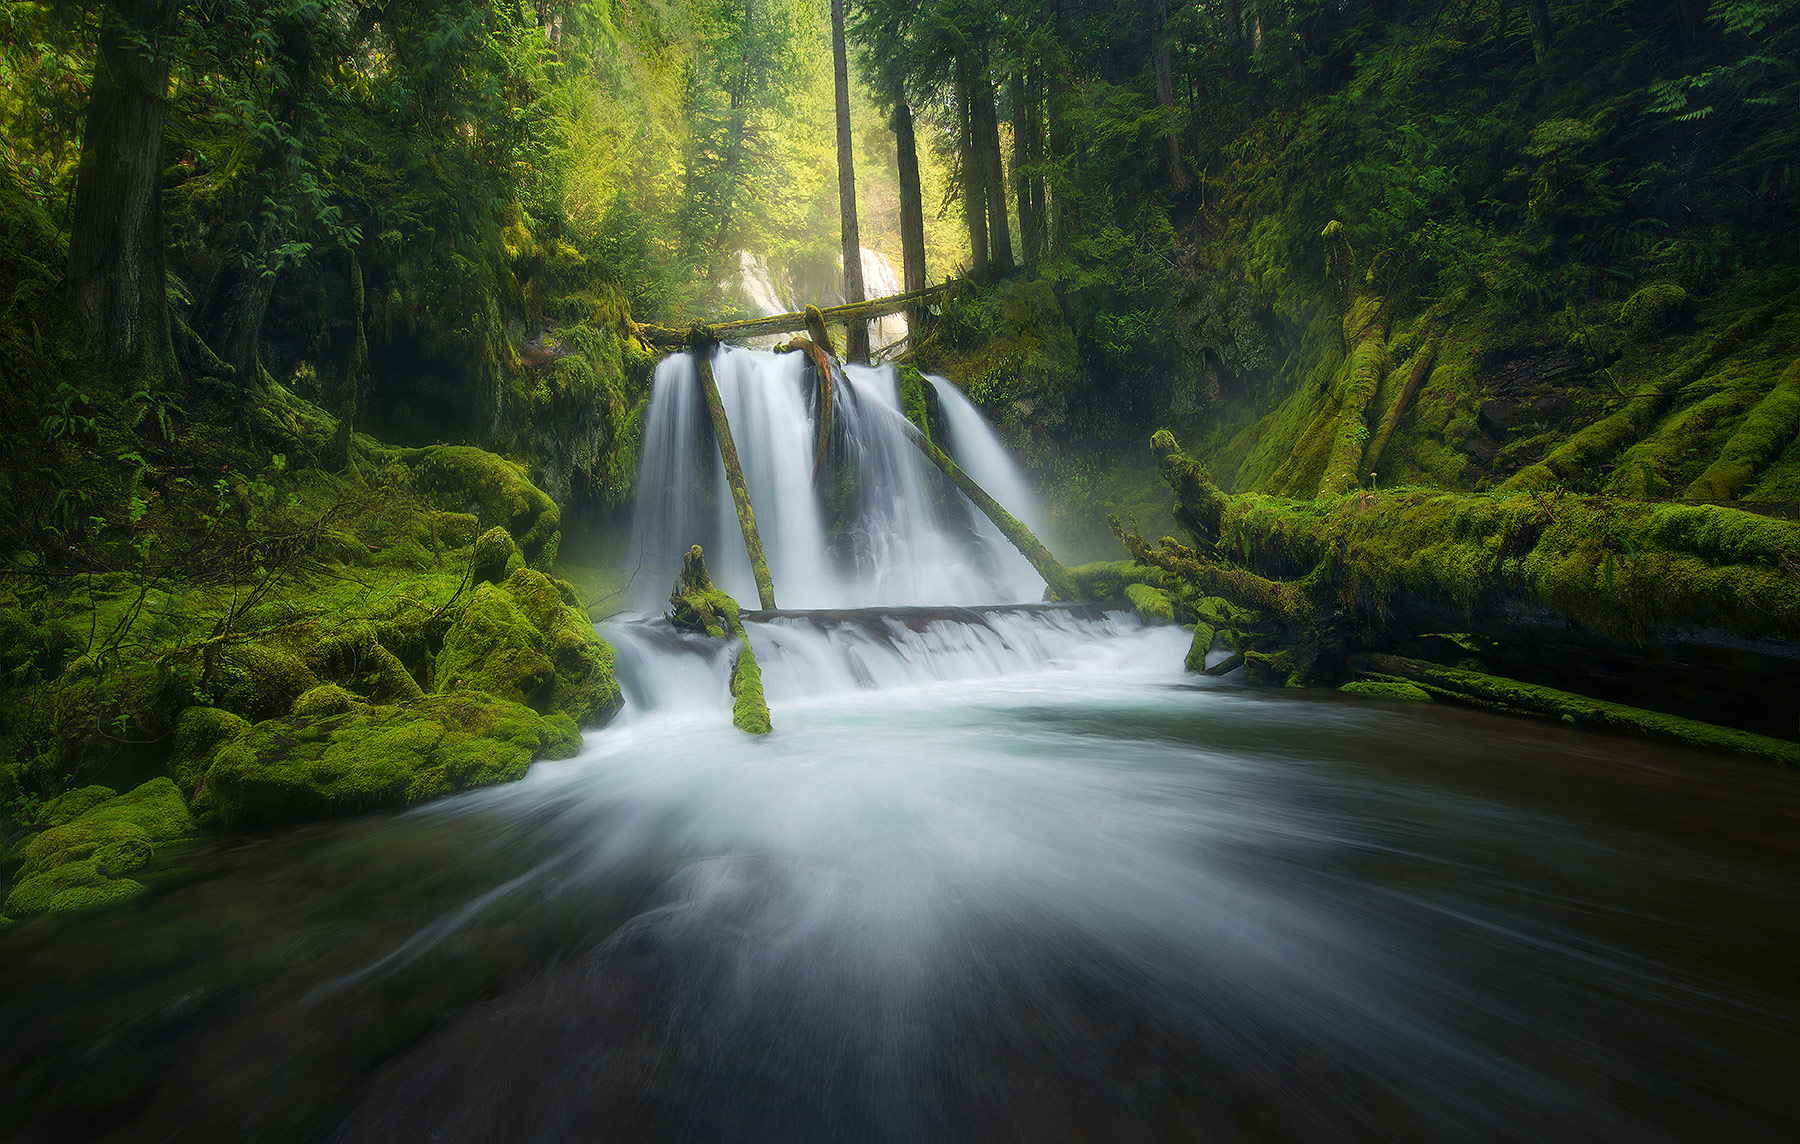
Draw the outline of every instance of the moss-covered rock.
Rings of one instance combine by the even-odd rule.
[[[1429,693],[1414,684],[1397,681],[1355,680],[1344,684],[1337,689],[1344,694],[1409,702],[1428,703],[1432,701]]]
[[[556,678],[555,666],[544,652],[545,638],[518,607],[513,596],[503,587],[492,583],[480,585],[449,632],[437,660],[436,689],[443,694],[467,690],[489,693],[540,710],[547,710]]]
[[[215,813],[226,828],[259,827],[410,805],[456,791],[522,778],[533,758],[565,757],[579,748],[580,736],[572,720],[562,715],[542,716],[519,703],[480,691],[462,689],[452,694],[428,696],[412,704],[363,706],[321,719],[299,715],[265,721],[219,751],[204,781],[195,809]]]
[[[20,876],[6,900],[7,913],[17,915],[82,910],[130,898],[144,891],[144,884],[124,876],[146,864],[157,848],[193,834],[195,823],[172,779],[160,776],[121,796],[99,797],[106,787],[84,788],[66,810],[86,803],[86,809],[31,838],[23,848]]]
[[[476,584],[504,582],[509,573],[509,563],[518,551],[510,533],[504,527],[496,526],[481,535],[474,545],[471,563],[472,580]]]
[[[469,446],[438,446],[406,454],[413,464],[417,485],[444,510],[474,514],[483,527],[503,527],[516,541],[525,561],[535,567],[547,567],[554,558],[560,538],[560,513],[554,501],[527,479],[521,466],[489,452]]]
[[[1646,286],[1633,293],[1621,307],[1620,319],[1634,337],[1643,340],[1651,339],[1679,324],[1689,313],[1691,305],[1687,292],[1677,284],[1664,282]]]
[[[182,791],[193,792],[221,746],[238,738],[250,729],[250,722],[231,712],[211,707],[195,706],[183,711],[176,721],[173,751],[170,760],[170,771]]]
[[[733,724],[748,733],[762,735],[771,732],[771,719],[764,695],[760,670],[753,647],[742,624],[739,605],[730,596],[713,586],[699,545],[693,545],[687,555],[671,596],[668,617],[674,625],[685,630],[703,633],[716,639],[735,638],[739,645],[728,688],[733,702]]]
[[[341,686],[329,683],[313,688],[296,699],[290,714],[296,717],[318,719],[345,713],[365,705],[362,700]]]
[[[591,621],[579,607],[572,588],[530,568],[519,568],[510,573],[503,587],[524,617],[535,627],[542,640],[540,646],[555,671],[548,700],[552,709],[572,717],[579,726],[599,725],[610,719],[621,708],[624,697],[613,673],[613,651],[597,634]]]

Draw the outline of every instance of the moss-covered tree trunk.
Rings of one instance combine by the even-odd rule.
[[[1171,57],[1167,32],[1167,0],[1148,0],[1158,106],[1166,118],[1163,126],[1164,154],[1169,185],[1178,194],[1185,193],[1190,183],[1183,163],[1179,138],[1176,126]]]
[[[795,337],[784,347],[778,347],[779,352],[802,352],[807,354],[813,365],[816,381],[816,395],[815,458],[812,471],[812,480],[817,481],[827,454],[834,421],[834,383],[829,354],[820,346],[808,338]]]
[[[973,125],[977,155],[984,192],[990,250],[989,260],[993,271],[1002,276],[1010,274],[1015,268],[1007,206],[1002,154],[999,138],[995,91],[984,66],[975,65],[972,70],[971,90]]]
[[[743,537],[757,587],[761,608],[771,611],[777,607],[772,582],[750,499],[728,420],[711,366],[710,346],[696,344],[693,351]]]
[[[69,249],[68,288],[77,318],[94,348],[109,364],[149,387],[174,383],[177,373],[167,302],[161,195],[162,144],[170,63],[162,42],[173,29],[179,0],[114,0],[102,9],[100,39],[76,180]]]
[[[1046,581],[1054,599],[1073,600],[1078,595],[1064,568],[1028,527],[1007,511],[906,417],[895,414],[906,436],[991,520]]]

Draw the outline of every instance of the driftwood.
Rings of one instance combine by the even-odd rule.
[[[772,583],[741,466],[711,365],[709,347],[695,343],[694,356],[711,416],[719,449],[731,490],[745,545],[757,586],[760,604],[764,610],[774,609],[776,605]]]
[[[873,319],[905,311],[948,288],[953,283],[945,283],[919,290],[848,305],[808,309],[819,314],[826,323]],[[808,332],[807,313],[803,311],[765,317],[701,325],[713,341],[726,341],[749,337]],[[694,328],[668,328],[645,323],[635,325],[638,336],[649,345],[671,349],[688,347]]]

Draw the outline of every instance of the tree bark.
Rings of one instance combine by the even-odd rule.
[[[110,366],[129,373],[147,388],[173,384],[178,376],[168,308],[161,205],[162,143],[170,65],[160,41],[174,20],[180,0],[114,0],[103,10],[101,33],[76,180],[68,266],[68,290],[76,315],[91,345]]]
[[[926,281],[926,254],[921,181],[912,113],[903,91],[896,94],[894,101],[894,130],[896,136],[902,254],[903,291],[908,293],[924,289]],[[909,329],[916,334],[921,327],[926,308],[921,304],[908,309]]]
[[[987,221],[987,194],[984,180],[985,164],[980,157],[980,150],[976,143],[973,105],[975,84],[972,65],[965,59],[958,62],[956,74],[958,99],[959,152],[963,197],[963,209],[971,251],[971,275],[979,281],[988,278],[991,265]]]
[[[845,304],[855,304],[865,300],[860,241],[856,204],[852,130],[850,116],[843,0],[831,0],[838,171]],[[849,362],[866,363],[870,357],[869,335],[866,321],[850,320],[846,332],[846,355]]]
[[[1171,59],[1166,28],[1167,18],[1167,0],[1149,0],[1153,60],[1158,104],[1165,116],[1164,133],[1165,160],[1170,187],[1177,195],[1187,192],[1189,181],[1182,160],[1180,142],[1176,128]]]
[[[259,336],[279,270],[274,253],[289,235],[288,214],[279,207],[299,165],[305,134],[303,104],[311,74],[311,29],[297,18],[279,20],[282,55],[287,59],[287,84],[272,97],[272,116],[286,135],[276,141],[261,180],[261,200],[253,210],[258,217],[248,242],[227,253],[209,291],[202,324],[220,357],[233,367],[239,386],[248,389],[259,383],[261,372],[258,357]]]
[[[990,262],[996,274],[1009,275],[1015,267],[1008,215],[1004,175],[993,86],[988,80],[985,68],[977,65],[972,73],[973,117],[977,148],[983,171],[990,245]]]

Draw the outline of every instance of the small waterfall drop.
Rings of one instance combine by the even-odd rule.
[[[722,347],[712,359],[714,375],[742,465],[778,600],[787,609],[1024,603],[1041,599],[1045,582],[907,439],[892,367],[850,367],[834,381],[833,463],[814,481],[816,395],[804,356]],[[716,583],[739,600],[755,600],[756,592],[694,361],[684,353],[666,357],[657,368],[642,450],[634,540],[640,560],[635,606],[658,611],[682,556],[693,543],[703,545]],[[949,383],[935,379],[950,453],[979,482],[1029,524],[1034,514],[1026,482],[974,408]]]

